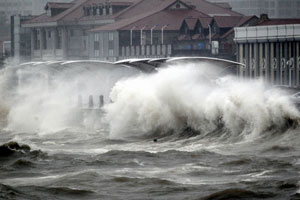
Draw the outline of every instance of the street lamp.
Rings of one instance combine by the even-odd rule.
[[[153,43],[153,29],[157,27],[158,25],[159,24],[155,25],[150,29],[151,37],[151,46]]]
[[[210,50],[211,48],[211,35],[212,33],[211,26],[212,25],[208,24],[209,32],[209,40]]]
[[[143,44],[142,40],[143,42],[143,36],[142,33],[144,28],[145,30],[146,26],[145,24],[141,29],[140,32],[140,43],[141,47]]]
[[[161,35],[162,33],[161,37],[162,45],[164,41],[163,32],[166,27],[170,25],[168,24],[163,26],[162,25],[161,31]]]
[[[130,44],[132,47],[132,34],[133,32],[132,31],[137,27],[135,26],[131,28],[130,31]]]

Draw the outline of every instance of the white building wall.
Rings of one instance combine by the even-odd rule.
[[[273,84],[282,85],[293,87],[300,87],[300,56],[299,52],[300,36],[300,24],[292,24],[290,25],[262,26],[246,27],[238,27],[234,29],[235,33],[234,41],[238,44],[238,61],[246,64],[246,67],[240,68],[240,76],[252,78],[261,77]],[[256,66],[253,73],[248,74],[243,72],[248,70],[252,71],[252,66]],[[249,53],[250,50],[254,53]]]

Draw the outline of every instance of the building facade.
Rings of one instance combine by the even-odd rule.
[[[114,61],[129,58],[184,56],[209,56],[220,57],[235,60],[235,53],[233,41],[233,27],[238,26],[247,26],[256,22],[258,17],[253,16],[247,17],[230,9],[203,0],[109,0],[78,0],[67,3],[47,3],[45,7],[45,13],[34,18],[21,23],[21,27],[30,31],[30,44],[31,60],[57,60],[80,59],[90,59]]]
[[[254,78],[261,77],[263,78],[272,84],[279,85],[284,85],[292,87],[299,87],[300,85],[300,20],[296,23],[293,21],[286,20],[283,24],[279,21],[273,20],[273,25],[267,25],[271,20],[267,24],[262,23],[260,26],[244,27],[239,27],[235,28],[235,37],[234,39],[237,44],[238,61],[246,64],[245,67],[240,67],[239,75],[243,77]]]
[[[229,4],[232,9],[245,15],[254,15],[259,16],[262,14],[267,14],[272,18],[299,18],[300,16],[300,0],[209,0],[207,1],[214,2],[225,3]]]
[[[89,59],[89,49],[90,43],[88,35],[88,30],[89,30],[96,26],[114,22],[114,18],[116,13],[132,4],[132,2],[122,2],[114,4],[115,3],[109,3],[104,0],[100,0],[94,5],[95,1],[74,1],[71,3],[47,3],[45,10],[47,12],[22,24],[22,27],[30,29],[31,33],[31,60],[55,60],[78,59]]]
[[[5,15],[7,20],[10,21],[10,16],[17,15],[27,16],[30,15],[38,15],[43,13],[44,12],[44,8],[47,2],[49,2],[50,0],[0,0],[0,13],[1,13]],[[69,2],[73,0],[52,0],[50,1],[53,2]]]
[[[17,15],[15,16],[11,16],[11,25],[10,30],[11,28],[11,34],[9,44],[10,44],[10,48],[9,52],[10,56],[14,57],[15,61],[17,62],[21,62],[30,61],[31,59],[31,33],[30,29],[21,27],[22,22],[29,20],[33,18],[33,16],[23,16]]]

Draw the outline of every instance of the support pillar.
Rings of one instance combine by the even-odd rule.
[[[238,48],[239,62],[243,63],[243,44],[238,44]],[[239,66],[239,76],[242,77],[243,75],[243,69],[244,67],[243,66]]]
[[[285,77],[284,75],[285,82],[284,80],[285,85],[288,85],[289,83],[289,68],[287,64],[288,58],[288,49],[289,43],[285,42],[287,43],[284,43],[284,58],[285,58],[284,62],[285,60],[284,64],[285,68],[284,66],[285,70],[284,70],[285,72]]]
[[[270,45],[270,82],[271,84],[275,84],[275,63],[276,65],[274,58],[274,42],[271,42]]]
[[[293,61],[292,56],[292,44],[290,41],[288,44],[288,58],[287,60],[289,61],[288,66],[288,70],[289,74],[288,79],[289,77],[289,82],[288,82],[290,87],[291,87],[295,84],[293,84],[294,78],[293,79],[294,73],[293,63],[292,59]]]
[[[255,43],[254,46],[254,78],[257,78],[259,76],[259,72],[258,67],[259,66],[258,63],[259,63],[258,60],[258,43]]]
[[[94,96],[90,95],[89,96],[88,108],[93,108],[94,106],[93,97]]]
[[[253,78],[252,77],[253,63],[252,47],[252,43],[250,43],[249,46],[249,79]]]
[[[31,29],[31,60],[33,60],[35,47],[35,42],[37,38],[35,36],[35,29]]]
[[[269,42],[265,43],[265,60],[264,64],[265,72],[265,78],[268,82],[270,79],[270,70],[271,72],[270,67],[271,69],[270,64],[270,54],[269,43],[267,43]]]
[[[259,62],[259,69],[260,77],[264,78],[264,73],[263,58],[263,43],[259,43],[259,60],[258,58]]]
[[[249,59],[249,44],[245,44],[244,48],[245,54],[245,56],[244,60],[245,58],[245,63],[246,67],[244,68],[245,72],[245,77],[248,77],[249,75],[249,62],[250,64]]]
[[[102,108],[104,104],[104,97],[105,96],[101,95],[99,97],[99,108]]]
[[[38,31],[39,31],[39,38],[40,44],[39,42],[40,52],[40,58],[42,61],[43,57],[43,38],[42,40],[43,36],[41,35],[43,35],[41,27]]]
[[[56,59],[56,46],[57,40],[56,42],[57,38],[57,32],[55,28],[51,30],[52,39],[52,43],[53,57],[55,61]]]
[[[284,80],[283,76],[284,72],[283,74],[284,67],[284,63],[283,52],[283,43],[281,42],[279,46],[279,54],[280,62],[279,60],[280,64],[280,70],[279,68],[280,72],[280,85],[283,85],[284,84]]]
[[[299,42],[296,42],[296,51],[294,56],[295,58],[295,68],[296,74],[295,72],[296,76],[296,86],[299,86],[300,85],[299,82],[299,69],[300,71],[299,66],[300,62],[299,58],[300,60],[299,53]]]
[[[67,31],[65,27],[62,29],[62,49],[63,59],[65,59],[66,61],[67,57],[67,39],[68,39],[67,35]]]
[[[281,78],[280,80],[281,75],[280,60],[280,43],[276,42],[274,45],[276,46],[273,46],[277,49],[275,49],[275,53],[274,55],[276,59],[276,64],[275,62],[276,70],[276,84],[280,84],[278,85],[282,84],[280,82]]]

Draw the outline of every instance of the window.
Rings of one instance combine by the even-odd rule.
[[[97,15],[97,7],[93,7],[93,15]]]
[[[95,50],[99,50],[100,48],[99,41],[95,41],[94,44],[94,48]]]
[[[86,16],[90,16],[91,14],[91,8],[90,7],[86,7]]]
[[[35,51],[37,48],[38,50],[40,46],[39,41],[39,30],[34,30],[34,38],[35,38],[34,43],[34,47]]]
[[[110,41],[114,40],[114,33],[113,32],[109,32],[109,39]]]
[[[83,40],[83,45],[85,51],[87,49],[87,45],[86,40]]]
[[[212,31],[213,33],[217,33],[217,26],[216,25],[212,27],[213,30]]]
[[[61,49],[62,45],[62,31],[61,30],[57,30],[57,34],[55,35],[57,35],[56,46],[57,49]]]
[[[99,41],[99,34],[97,33],[94,34],[94,39],[95,41]]]
[[[103,7],[101,6],[99,6],[99,15],[103,15]]]
[[[106,13],[106,7],[103,7],[103,15],[106,15],[107,11]]]
[[[70,31],[69,29],[69,34],[72,38],[74,35],[74,30],[72,29]]]
[[[111,14],[109,12],[109,6],[105,6],[105,10],[107,11],[105,11],[107,15]]]
[[[109,49],[109,57],[115,56],[114,55],[114,50],[113,49]]]
[[[51,31],[48,31],[48,38],[51,38]]]
[[[46,36],[47,34],[45,30],[43,30],[42,33],[42,41],[43,49],[47,49],[47,45]]]
[[[188,27],[186,25],[184,28],[184,33],[187,34],[188,32]]]

